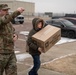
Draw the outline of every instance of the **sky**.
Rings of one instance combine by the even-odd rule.
[[[76,0],[19,0],[21,1],[34,2],[35,4],[35,12],[38,12],[36,13],[41,12],[47,12],[60,13],[76,13]]]

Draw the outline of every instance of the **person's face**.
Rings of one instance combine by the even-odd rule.
[[[8,14],[8,9],[4,9],[6,10],[1,10],[1,14],[4,15]]]
[[[42,22],[39,22],[37,26],[38,28],[42,28]]]

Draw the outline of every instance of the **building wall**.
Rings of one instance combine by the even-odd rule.
[[[0,4],[4,4],[2,3],[8,4],[8,5],[11,9],[11,11],[15,11],[18,7],[24,7],[25,11],[22,13],[25,15],[30,15],[34,13],[35,13],[35,3],[29,2],[20,1],[10,0],[0,0]]]

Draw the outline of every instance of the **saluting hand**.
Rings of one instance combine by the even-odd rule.
[[[24,10],[24,8],[23,7],[19,7],[18,9],[17,7],[17,12],[18,10],[21,14]]]

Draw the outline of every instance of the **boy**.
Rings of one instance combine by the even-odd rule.
[[[38,73],[37,73],[40,67],[41,62],[40,61],[40,55],[42,52],[42,47],[41,49],[33,39],[32,41],[32,35],[33,35],[43,28],[44,26],[44,21],[42,19],[38,18],[34,18],[32,21],[33,28],[30,32],[28,36],[27,43],[27,44],[29,47],[29,55],[30,53],[33,59],[33,64],[34,64],[33,68],[29,71],[29,75],[38,75]]]

